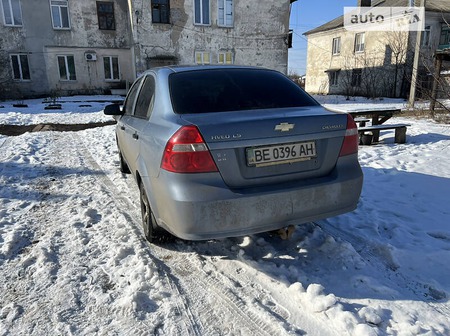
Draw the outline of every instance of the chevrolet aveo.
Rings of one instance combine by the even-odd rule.
[[[351,115],[326,110],[286,76],[278,72],[261,68],[230,66],[158,67],[143,73],[132,85],[122,107],[118,105],[110,105],[105,108],[105,114],[114,116],[117,121],[116,134],[121,172],[132,173],[140,188],[141,208],[144,233],[147,240],[156,241],[171,235],[190,240],[198,240],[239,236],[273,230],[341,214],[355,209],[361,192],[363,177],[357,155],[359,134]]]

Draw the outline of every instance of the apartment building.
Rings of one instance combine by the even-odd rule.
[[[394,97],[407,97],[410,90],[417,31],[353,31],[345,29],[343,15],[335,19],[305,33],[308,40],[306,84],[306,90],[311,93],[330,94],[343,94],[348,96],[359,95],[371,97],[383,96]],[[419,79],[418,84],[419,93],[423,93],[427,90],[431,90],[436,55],[441,55],[444,62],[443,69],[450,69],[449,57],[450,37],[450,3],[446,0],[427,0],[425,8],[425,20],[420,45],[420,60],[418,72]],[[357,5],[363,7],[400,7],[411,8],[420,5],[420,0],[358,0]]]
[[[287,73],[290,4],[296,0],[269,1],[245,0],[125,0],[103,1],[75,0],[1,0],[0,47],[0,97],[25,96],[42,96],[56,91],[60,94],[81,94],[104,93],[116,88],[123,88],[145,70],[151,67],[176,64],[236,64],[261,66]]]

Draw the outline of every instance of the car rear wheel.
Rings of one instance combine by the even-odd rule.
[[[128,166],[124,160],[122,155],[119,149],[119,156],[120,166],[119,168],[121,173],[126,174],[130,174],[131,172]]]
[[[146,192],[142,182],[139,185],[140,192],[141,214],[143,229],[146,240],[152,243],[157,242],[161,242],[169,240],[171,236],[170,234],[162,229],[157,225],[156,220],[150,206]]]

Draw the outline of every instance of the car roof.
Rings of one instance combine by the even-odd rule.
[[[172,65],[174,66],[169,66],[157,67],[146,70],[143,74],[150,72],[166,72],[175,73],[191,71],[213,70],[220,69],[252,69],[267,70],[271,70],[261,67],[252,66],[230,65]]]

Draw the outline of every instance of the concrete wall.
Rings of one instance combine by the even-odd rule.
[[[277,1],[234,0],[234,27],[219,27],[217,23],[218,13],[217,0],[210,0],[210,7],[211,19],[209,25],[194,25],[194,0],[174,0],[170,1],[171,19],[171,24],[152,24],[151,9],[146,0],[133,0],[132,20],[133,24],[133,34],[136,41],[135,51],[137,71],[141,72],[151,66],[159,64],[158,59],[162,60],[166,59],[167,63],[182,64],[195,64],[195,51],[209,52],[211,56],[211,64],[218,63],[218,52],[232,51],[235,64],[263,66],[286,73],[288,52],[287,43],[287,36],[289,29],[289,0]]]
[[[0,60],[4,60],[0,72],[0,86],[6,96],[16,92],[18,96],[38,96],[47,95],[51,90],[56,90],[61,94],[77,94],[102,93],[121,83],[105,80],[102,56],[119,56],[121,82],[125,81],[132,82],[139,73],[153,66],[171,64],[195,64],[195,52],[210,52],[211,64],[218,64],[218,52],[232,52],[234,64],[262,66],[287,73],[289,18],[290,1],[233,0],[234,23],[232,27],[219,27],[218,22],[218,0],[210,0],[210,25],[194,25],[194,0],[170,0],[170,24],[152,23],[151,0],[113,0],[116,30],[99,30],[96,1],[83,0],[69,1],[70,29],[53,29],[49,0],[21,0],[23,26],[13,27],[4,25],[2,12],[0,18]],[[11,74],[10,54],[27,53],[32,80],[9,80],[8,85],[1,85]],[[76,80],[70,81],[60,79],[57,59],[57,55],[73,55],[75,62]],[[86,61],[85,53],[95,53],[98,61]]]
[[[118,84],[105,81],[101,55],[119,56],[122,80],[134,81],[135,76],[133,72],[131,52],[132,40],[128,12],[128,5],[126,0],[114,0],[115,30],[100,30],[98,24],[96,2],[87,0],[69,1],[70,29],[53,29],[49,0],[22,1],[21,4],[23,25],[19,27],[12,27],[3,25],[3,12],[1,16],[0,34],[4,38],[2,49],[8,51],[8,55],[16,53],[27,53],[31,75],[31,81],[13,81],[12,86],[27,96],[36,96],[48,94],[50,90],[58,90],[63,94],[87,93],[92,92],[102,93],[107,89]],[[63,81],[59,79],[59,73],[56,55],[74,55],[77,81]],[[86,62],[84,52],[93,52],[97,54],[97,62]]]

